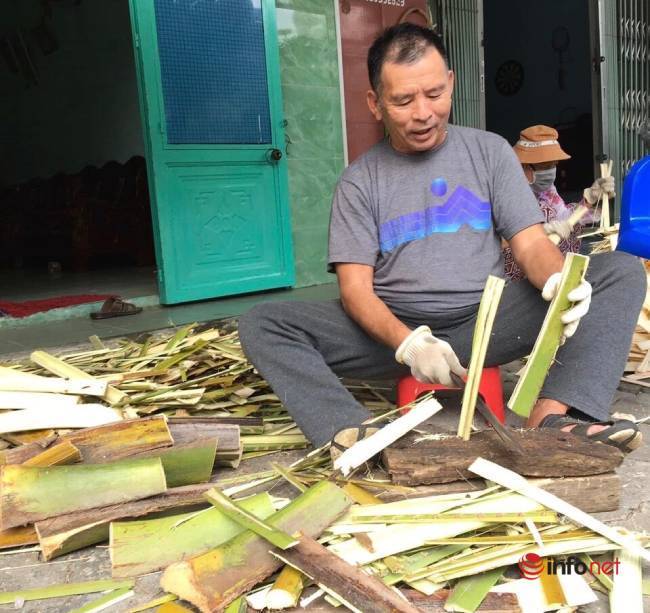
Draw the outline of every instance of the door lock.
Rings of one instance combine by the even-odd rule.
[[[266,158],[269,163],[274,163],[279,161],[282,157],[282,151],[276,148],[271,149],[267,150],[266,154]]]

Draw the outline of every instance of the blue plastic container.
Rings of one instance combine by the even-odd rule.
[[[650,259],[650,154],[635,163],[624,182],[619,235],[617,250],[622,251],[645,258]]]

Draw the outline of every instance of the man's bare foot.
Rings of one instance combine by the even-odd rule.
[[[538,427],[542,420],[550,414],[556,414],[565,415],[569,408],[566,404],[550,399],[540,398],[536,403],[526,423],[526,427],[531,428]],[[595,434],[607,428],[607,426],[601,425],[592,425],[587,432],[590,435]],[[577,424],[573,424],[562,427],[561,430],[569,433]]]

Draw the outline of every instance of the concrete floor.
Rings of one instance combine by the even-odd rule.
[[[80,581],[110,579],[110,561],[107,547],[103,545],[74,552],[48,563],[39,562],[38,552],[30,551],[0,555],[0,590],[5,591]],[[622,481],[621,507],[613,512],[594,514],[600,519],[614,526],[621,526],[638,531],[650,531],[650,490],[647,485],[650,472],[650,423],[640,425],[644,433],[646,444],[629,455],[618,470]],[[622,383],[615,397],[613,411],[628,413],[640,418],[650,415],[650,389]],[[160,572],[137,578],[134,596],[108,610],[122,612],[162,595],[159,588]],[[27,602],[21,610],[27,613],[56,613],[71,611],[99,597],[91,595]],[[280,453],[244,461],[236,474],[249,473],[263,470],[272,462],[288,465],[305,451]],[[510,395],[516,380],[515,373],[521,364],[517,362],[502,368],[506,398]],[[441,430],[456,429],[458,414],[452,410],[440,412],[435,418]],[[605,596],[599,593],[599,602],[579,609],[587,613],[603,613],[610,610]],[[231,476],[236,471],[224,469],[214,476],[215,480]],[[520,425],[519,418],[510,412],[507,422],[512,425]],[[283,490],[281,486],[272,492],[277,495],[293,495],[290,490]],[[650,597],[644,597],[644,610],[650,611]],[[1,605],[0,611],[15,610],[13,605]],[[646,567],[643,572],[646,577],[650,574],[650,567]],[[195,316],[185,321],[197,320]]]
[[[9,359],[14,355],[38,349],[44,349],[85,342],[92,334],[104,338],[117,337],[193,323],[238,316],[245,312],[257,303],[274,301],[293,300],[313,301],[338,298],[338,286],[334,283],[297,289],[284,289],[184,304],[175,306],[165,306],[158,304],[147,306],[138,314],[102,320],[92,320],[88,315],[44,322],[27,326],[3,328],[0,317],[0,360]]]

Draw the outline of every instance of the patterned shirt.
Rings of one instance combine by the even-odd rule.
[[[554,184],[547,190],[536,195],[542,212],[547,222],[568,219],[576,207],[584,203],[584,201],[567,205],[557,191]],[[561,241],[558,246],[563,254],[570,252],[578,253],[581,245],[581,240],[579,236],[585,223],[593,222],[593,214],[590,210],[574,227],[572,232],[568,239]],[[516,264],[511,250],[508,246],[503,249],[505,261],[505,273],[508,280],[519,280],[525,278],[525,274]]]

